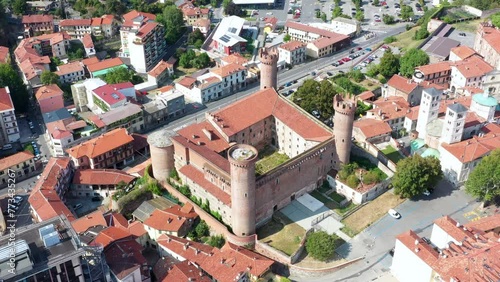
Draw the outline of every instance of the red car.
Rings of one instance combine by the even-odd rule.
[[[342,61],[347,62],[351,61],[351,58],[347,57],[346,57],[342,59]]]
[[[337,63],[340,65],[342,65],[344,62],[341,60],[340,59]]]

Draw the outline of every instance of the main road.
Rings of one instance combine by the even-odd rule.
[[[348,55],[352,47],[359,47],[363,48],[371,47],[382,42],[385,37],[396,35],[406,30],[404,25],[400,24],[390,28],[383,32],[379,33],[373,38],[354,44],[348,48],[342,51],[323,58],[322,58],[296,66],[288,71],[282,71],[278,73],[278,86],[288,82],[300,79],[309,75],[313,71],[317,70],[320,71],[334,62]],[[190,124],[203,120],[205,112],[214,111],[245,97],[259,90],[259,86],[257,83],[249,85],[245,90],[210,103],[198,108],[189,108],[187,114],[183,117],[155,130],[167,129],[175,131]],[[352,64],[347,63],[337,69],[347,69]]]

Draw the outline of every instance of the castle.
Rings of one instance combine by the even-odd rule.
[[[187,126],[176,133],[165,131],[157,132],[149,136],[148,141],[151,147],[152,169],[154,177],[159,180],[166,180],[175,166],[182,183],[190,186],[191,194],[209,203],[210,209],[219,213],[226,224],[230,225],[234,234],[240,237],[246,237],[255,234],[256,228],[266,223],[276,211],[284,207],[296,198],[317,188],[331,169],[339,169],[342,163],[348,163],[351,147],[352,125],[356,108],[355,102],[338,95],[334,98],[335,120],[334,132],[329,128],[277,93],[275,89],[276,70],[265,66],[261,71],[261,78],[267,78],[261,82],[261,90],[222,109],[206,114],[203,122]],[[265,157],[272,154],[279,154],[286,160],[269,168],[263,162]],[[271,56],[272,60],[277,60],[277,56]],[[275,62],[269,62],[270,66],[275,66]]]

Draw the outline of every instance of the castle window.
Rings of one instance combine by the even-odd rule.
[[[245,192],[244,197],[247,198],[248,196],[247,192],[246,194]]]
[[[279,184],[279,178],[276,178],[276,184]]]

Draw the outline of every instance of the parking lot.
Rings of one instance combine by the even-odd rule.
[[[69,209],[73,211],[77,216],[78,217],[88,214],[96,210],[103,204],[103,200],[99,201],[93,201],[92,199],[93,195],[89,195],[88,197],[82,196],[84,197],[68,197],[66,200],[66,204]]]
[[[26,226],[32,223],[32,218],[29,210],[30,206],[27,200],[28,197],[23,195],[16,195],[16,197],[20,197],[21,199],[18,204],[14,204],[11,200],[9,203],[10,196],[4,196],[0,201],[0,205],[4,218],[7,222],[15,224],[16,228],[20,228],[21,227]]]

